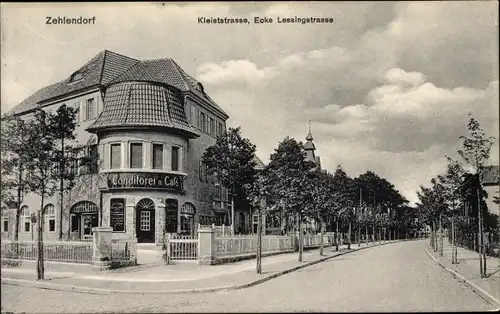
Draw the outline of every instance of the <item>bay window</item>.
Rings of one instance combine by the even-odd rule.
[[[152,168],[155,169],[163,169],[163,145],[161,144],[153,144],[152,159]]]
[[[130,159],[130,168],[143,168],[143,144],[141,143],[131,143],[130,146],[130,155],[129,153]]]
[[[173,146],[172,148],[171,159],[171,170],[174,171],[179,171],[179,149],[181,148]]]
[[[116,144],[111,144],[110,157],[110,168],[113,169],[120,169],[121,167],[121,162],[122,158],[121,153],[122,153],[121,148],[121,144],[119,143],[114,143]]]

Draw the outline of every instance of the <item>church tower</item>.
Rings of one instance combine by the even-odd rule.
[[[309,121],[309,131],[306,138],[306,143],[304,144],[304,148],[306,152],[306,154],[307,160],[311,161],[315,163],[321,170],[320,157],[315,155],[315,150],[316,150],[315,146],[313,142],[313,137],[311,133],[311,121]]]
[[[311,126],[309,121],[309,131],[306,138],[306,143],[304,144],[304,148],[306,152],[307,156],[307,159],[310,161],[315,162],[315,146],[313,142],[313,137],[311,133]]]

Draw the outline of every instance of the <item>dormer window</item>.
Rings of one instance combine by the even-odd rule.
[[[72,83],[83,79],[83,74],[82,76],[81,72],[76,72],[73,74],[72,75],[70,79],[70,83]]]
[[[199,83],[197,83],[195,87],[195,88],[203,93],[204,93],[204,91],[203,86]]]

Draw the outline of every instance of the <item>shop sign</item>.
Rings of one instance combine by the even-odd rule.
[[[98,208],[94,203],[87,201],[83,201],[76,204],[71,208],[70,213],[74,214],[89,213],[96,213],[98,212]]]
[[[121,198],[117,199],[111,199],[110,202],[110,225],[113,229],[113,231],[117,232],[121,232],[125,231],[125,199]]]
[[[108,188],[112,189],[129,188],[142,188],[157,189],[174,190],[179,192],[183,191],[183,184],[184,176],[176,174],[152,173],[128,173],[109,173],[107,179]]]

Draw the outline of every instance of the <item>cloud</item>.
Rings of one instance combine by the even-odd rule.
[[[394,68],[387,71],[386,76],[386,81],[391,84],[402,85],[407,85],[414,86],[422,84],[425,80],[425,76],[421,73],[417,72],[407,72],[399,68]]]
[[[203,64],[197,69],[198,75],[197,74],[198,79],[208,85],[217,86],[224,86],[241,83],[253,85],[271,79],[277,75],[276,69],[268,67],[260,69],[259,70],[255,64],[248,60],[231,60],[229,61],[224,61],[219,64],[211,63],[207,63]]]

